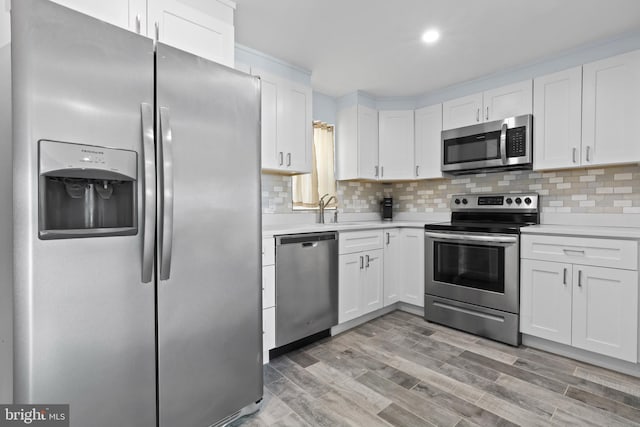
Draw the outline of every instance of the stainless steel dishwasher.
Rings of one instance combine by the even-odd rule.
[[[338,237],[336,232],[323,232],[280,236],[276,236],[276,346],[280,347],[329,329],[338,323]]]

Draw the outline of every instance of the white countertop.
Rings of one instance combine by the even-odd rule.
[[[372,229],[399,228],[423,228],[425,224],[429,223],[434,221],[384,221],[378,220],[376,221],[361,221],[330,223],[320,224],[316,223],[298,224],[285,224],[264,226],[262,232],[263,238],[270,238],[276,235],[292,234],[316,232],[331,231],[354,231]]]
[[[520,230],[522,234],[547,234],[573,236],[590,237],[602,237],[622,239],[640,239],[640,227],[621,227],[599,226],[571,225],[561,225],[541,224],[524,227]]]

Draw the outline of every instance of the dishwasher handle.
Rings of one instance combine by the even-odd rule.
[[[328,233],[308,233],[292,235],[288,235],[276,236],[276,245],[280,245],[297,244],[301,243],[303,247],[305,247],[315,243],[315,246],[317,246],[318,242],[324,241],[328,241],[337,240],[337,232],[332,232]],[[305,245],[308,243],[309,245]]]
[[[318,246],[318,242],[305,242],[300,245],[305,248],[311,247],[314,248]]]

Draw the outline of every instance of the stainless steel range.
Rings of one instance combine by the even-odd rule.
[[[477,194],[455,195],[451,198],[451,222],[425,225],[425,319],[513,345],[520,345],[519,324],[519,273],[520,227],[539,223],[539,196],[535,193],[510,193],[506,194]]]

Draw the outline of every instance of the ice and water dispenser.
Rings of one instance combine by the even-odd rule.
[[[39,239],[51,239],[108,236],[119,235],[132,235],[137,233],[136,200],[137,164],[137,153],[133,151],[78,144],[40,140],[39,146]]]

